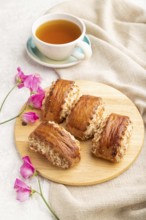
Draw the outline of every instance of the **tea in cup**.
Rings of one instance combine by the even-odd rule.
[[[53,13],[52,14],[48,14],[41,17],[37,19],[34,23],[32,27],[32,34],[33,40],[36,46],[40,51],[43,54],[49,58],[55,60],[64,60],[71,56],[71,55],[77,58],[78,59],[87,58],[91,57],[92,53],[91,46],[87,43],[83,41],[83,39],[85,35],[86,29],[85,25],[81,19],[72,15],[63,13],[59,14]],[[82,49],[83,53],[77,53],[75,49],[77,47],[78,47]]]

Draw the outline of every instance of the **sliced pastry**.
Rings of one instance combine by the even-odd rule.
[[[100,127],[95,134],[93,139],[92,142],[93,146],[92,149],[92,153],[97,157],[98,157],[115,162],[119,162],[124,156],[129,143],[130,138],[132,129],[132,124],[130,118],[127,116],[112,113],[104,120],[102,122]]]
[[[102,99],[99,97],[88,95],[82,95],[75,105],[72,109],[67,119],[66,126],[67,130],[76,137],[82,140],[86,140],[92,137],[93,137],[94,134],[96,130],[99,126],[101,121],[104,110]]]
[[[46,91],[45,97],[43,103],[42,113],[42,117],[43,121],[54,121],[58,123],[61,123],[66,117],[69,113],[71,109],[74,105],[77,100],[78,100],[79,94],[79,88],[75,83],[74,81],[60,79],[55,82],[52,85],[48,91]]]
[[[68,132],[62,127],[57,124],[53,122],[42,122],[30,135],[28,139],[29,147],[30,149],[43,155],[50,161],[50,163],[56,166],[64,169],[69,168],[73,166],[80,161],[80,146],[78,141]]]

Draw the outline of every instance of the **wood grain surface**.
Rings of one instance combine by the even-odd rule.
[[[107,85],[89,81],[76,81],[80,88],[82,94],[86,94],[98,96],[102,97],[105,104],[106,115],[113,112],[129,116],[133,124],[133,129],[128,150],[124,158],[121,162],[115,164],[102,159],[95,158],[90,152],[91,148],[91,140],[89,141],[80,142],[81,146],[81,161],[75,166],[70,169],[66,170],[61,169],[51,165],[45,157],[39,154],[29,150],[27,142],[29,134],[31,133],[40,122],[38,122],[33,125],[22,126],[21,118],[17,118],[15,126],[15,136],[16,146],[21,156],[28,155],[40,175],[46,178],[55,182],[60,183],[67,185],[79,186],[86,185],[92,185],[104,182],[112,179],[118,176],[128,169],[136,159],[140,152],[143,144],[144,138],[144,128],[143,121],[140,114],[136,107],[129,98],[122,93],[115,89]],[[36,111],[40,114],[42,112]],[[30,109],[25,110],[29,111]]]

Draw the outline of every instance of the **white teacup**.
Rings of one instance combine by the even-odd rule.
[[[82,20],[72,15],[63,13],[57,14],[59,13],[51,13],[53,14],[48,14],[41,17],[37,19],[34,23],[32,27],[32,35],[34,42],[37,47],[41,52],[43,54],[49,58],[55,60],[64,60],[71,56],[71,55],[77,58],[78,59],[82,59],[91,57],[92,53],[91,46],[87,43],[83,41],[83,39],[85,35],[86,29],[85,25]],[[48,42],[37,35],[37,32],[42,25],[45,24],[45,25],[48,23],[53,21],[58,22],[59,20],[73,23],[79,30],[79,36],[77,36],[77,38],[65,43]],[[83,51],[83,53],[77,53],[75,49],[76,47],[80,47]],[[57,36],[59,41],[60,36],[56,30],[56,35],[54,36]]]

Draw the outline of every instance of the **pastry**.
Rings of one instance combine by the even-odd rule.
[[[30,149],[43,155],[54,165],[58,167],[66,169],[71,167],[75,165],[76,163],[80,161],[80,146],[78,141],[68,132],[62,127],[57,124],[53,122],[42,122],[29,136],[29,141],[28,141]]]
[[[97,157],[99,157],[114,162],[118,162],[122,159],[126,152],[131,134],[132,128],[132,124],[129,117],[127,116],[111,113],[101,124],[100,129],[98,129],[92,141],[93,146],[92,149],[92,153]]]
[[[102,103],[102,99],[99,97],[88,95],[82,95],[75,105],[72,109],[70,113],[67,118],[66,127],[68,131],[76,137],[82,140],[86,140],[90,138],[94,135],[94,133],[99,126],[101,121],[104,110],[103,104]]]
[[[78,99],[79,95],[79,88],[75,83],[74,81],[60,79],[58,80],[52,84],[51,88],[47,91],[46,92],[45,97],[43,102],[42,113],[42,117],[43,121],[54,121],[58,123],[61,123],[66,117],[69,113],[71,109],[75,103]]]

